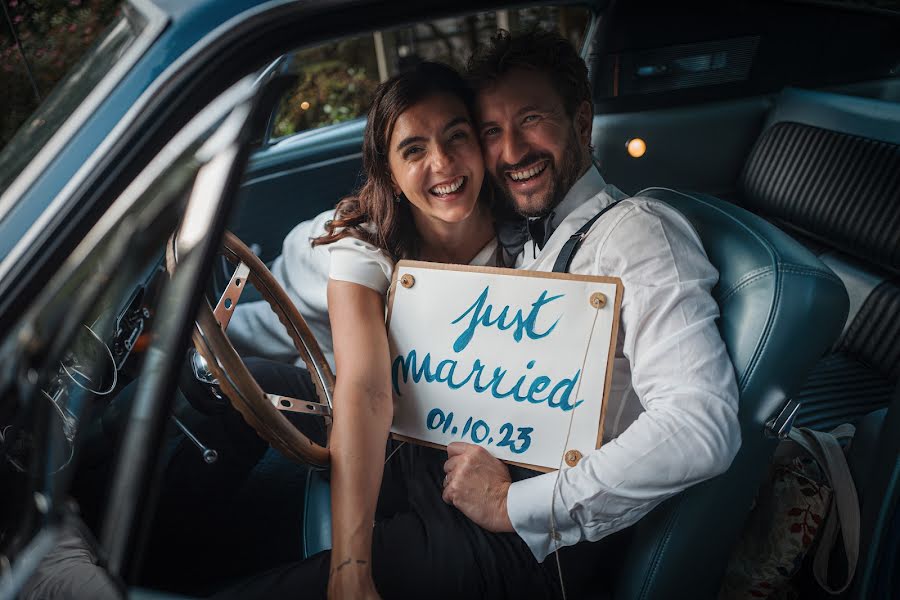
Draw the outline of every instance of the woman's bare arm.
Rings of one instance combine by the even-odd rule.
[[[336,385],[334,397],[334,420],[330,439],[331,459],[332,552],[329,598],[356,598],[377,597],[371,575],[371,554],[374,514],[382,478],[385,445],[392,418],[392,399],[390,383],[390,360],[384,317],[384,300],[378,293],[362,285],[329,279],[328,290],[328,305],[333,336],[336,367]]]

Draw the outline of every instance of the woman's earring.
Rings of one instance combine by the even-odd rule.
[[[395,203],[400,203],[401,200],[403,196],[401,192],[395,192],[393,198]]]

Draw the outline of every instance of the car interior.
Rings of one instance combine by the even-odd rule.
[[[226,227],[265,264],[272,264],[293,227],[329,209],[359,186],[367,95],[387,76],[420,59],[443,60],[462,68],[467,51],[497,28],[556,27],[567,34],[588,62],[594,91],[593,153],[604,178],[629,194],[650,197],[679,209],[694,226],[721,278],[713,293],[721,309],[719,327],[738,375],[742,447],[728,471],[665,502],[631,529],[614,581],[598,585],[597,597],[633,598],[714,597],[776,446],[792,425],[827,431],[845,422],[858,428],[846,455],[861,504],[860,559],[847,598],[897,597],[900,566],[900,447],[900,4],[893,2],[766,1],[737,3],[615,1],[485,10],[412,23],[395,14],[391,27],[282,49],[279,55],[249,60],[243,79],[223,95],[242,96],[234,111],[203,104],[145,168],[122,170],[128,181],[107,188],[120,201],[94,221],[108,233],[72,254],[69,273],[56,275],[18,334],[0,343],[0,355],[14,355],[29,339],[57,340],[28,355],[32,362],[5,366],[4,381],[31,381],[8,393],[20,400],[0,414],[0,423],[11,423],[31,390],[48,398],[24,413],[35,422],[54,422],[39,435],[10,426],[0,430],[6,482],[36,469],[42,482],[70,500],[98,546],[136,598],[199,597],[237,579],[330,548],[328,470],[296,463],[272,448],[226,504],[210,489],[203,504],[186,508],[166,500],[164,465],[174,452],[192,452],[210,471],[217,468],[216,441],[228,428],[200,435],[222,397],[186,355],[183,335],[162,353],[152,350],[165,332],[191,322],[200,302],[214,306],[234,275],[232,262],[211,254]],[[197,258],[184,260],[184,279],[167,274],[164,241],[175,228],[188,240],[191,219],[204,224]],[[2,501],[16,532],[35,531],[41,510],[17,508],[35,488],[26,486]],[[129,469],[146,473],[130,483],[152,490],[131,508],[132,519],[108,520],[129,493],[118,478]],[[150,541],[163,511],[200,515],[195,528]],[[155,391],[172,398],[165,412],[140,420],[139,410]],[[159,442],[144,461],[125,466],[118,459],[147,446],[129,445],[141,431],[143,443]],[[27,535],[0,537],[5,558],[28,547]],[[802,598],[821,597],[806,568],[797,588]],[[172,569],[170,545],[185,544],[189,564]],[[229,174],[218,186],[203,177],[219,160]],[[40,444],[49,467],[28,466]],[[172,376],[140,386],[153,368]],[[129,556],[123,564],[105,545],[112,541]],[[217,189],[223,199],[204,205],[204,190]],[[194,298],[178,311],[166,312],[195,288]],[[189,403],[199,385],[209,404]],[[260,294],[248,288],[240,302],[257,301]]]

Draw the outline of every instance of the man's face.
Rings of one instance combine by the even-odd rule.
[[[478,98],[479,127],[486,167],[519,213],[525,216],[540,216],[548,214],[559,203],[589,165],[588,146],[591,128],[590,103],[583,102],[572,119],[566,113],[562,98],[553,87],[548,77],[540,72],[516,69],[480,92]]]

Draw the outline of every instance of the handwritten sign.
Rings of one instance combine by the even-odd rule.
[[[456,440],[480,444],[501,460],[549,471],[570,464],[600,445],[605,402],[610,380],[622,285],[618,278],[598,277],[402,261],[396,266],[389,304],[388,328],[395,409],[392,430],[396,436],[443,447]]]

